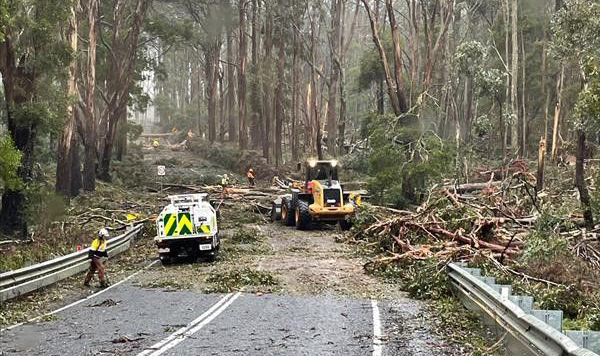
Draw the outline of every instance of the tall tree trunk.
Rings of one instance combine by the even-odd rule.
[[[511,128],[511,145],[513,149],[518,148],[520,140],[518,136],[519,118],[522,115],[519,115],[518,100],[518,60],[519,54],[517,21],[518,17],[518,0],[511,0],[511,20],[512,48],[511,71],[511,108],[513,116],[516,120],[513,120]]]
[[[71,152],[72,156],[70,160],[71,164],[71,181],[70,190],[71,188],[70,196],[77,196],[82,188],[82,178],[80,156],[80,151],[79,144],[80,140],[77,135],[72,135]]]
[[[402,111],[400,105],[399,100],[397,94],[397,89],[394,81],[392,78],[385,51],[379,37],[376,20],[371,12],[370,8],[366,0],[362,0],[363,4],[365,7],[369,19],[372,35],[373,42],[374,42],[378,51],[380,59],[380,63],[383,69],[385,74],[385,78],[392,108],[396,116],[400,116],[405,111]]]
[[[116,148],[116,159],[121,162],[123,158],[126,154],[127,150],[127,130],[125,126],[127,125],[127,113],[125,110],[122,117],[119,120],[117,125]]]
[[[247,148],[247,137],[246,114],[246,59],[247,55],[246,50],[246,8],[247,0],[239,0],[239,49],[238,58],[239,62],[238,81],[238,96],[239,118],[239,148],[243,150]]]
[[[220,46],[213,42],[206,46],[205,51],[205,72],[207,84],[208,110],[208,137],[210,142],[214,142],[216,139],[216,127],[218,83],[217,66]]]
[[[74,103],[70,103],[67,108],[67,117],[63,132],[60,136],[57,149],[57,162],[55,192],[64,196],[70,197],[73,190],[71,189],[72,181],[72,167],[73,149],[72,144],[74,143],[75,117]],[[78,20],[75,5],[70,8],[71,15],[67,32],[70,48],[73,53],[77,53],[78,48]],[[69,66],[69,76],[67,80],[67,94],[71,101],[76,95],[77,60],[73,58]]]
[[[227,53],[226,55],[228,64],[227,65],[227,73],[228,87],[227,91],[228,103],[228,124],[229,142],[237,142],[237,130],[235,111],[235,66],[233,60],[233,36],[232,31],[228,31],[226,36],[227,46]]]
[[[84,119],[84,135],[83,139],[84,149],[84,159],[82,183],[84,191],[95,191],[96,168],[97,156],[96,152],[97,138],[97,128],[94,97],[95,96],[96,80],[96,32],[98,13],[98,4],[96,0],[90,0],[88,10],[88,47],[85,83],[86,93],[85,92]]]
[[[36,76],[26,67],[22,67],[27,63],[17,63],[15,50],[12,43],[12,37],[11,33],[5,33],[3,39],[0,43],[0,65],[6,109],[7,127],[15,148],[21,152],[21,164],[17,172],[20,179],[26,183],[31,180],[34,157],[34,143],[36,136],[37,128],[35,124],[18,124],[15,117],[15,111],[22,105],[32,100],[35,95]],[[27,222],[24,215],[25,198],[21,190],[6,189],[2,194],[0,214],[0,231],[7,234],[17,234],[24,238],[27,236]]]
[[[553,124],[552,146],[551,157],[552,161],[556,164],[558,157],[558,150],[559,144],[558,139],[560,128],[560,120],[563,88],[565,67],[564,63],[561,63],[561,69],[560,74],[557,78],[556,89],[556,103]]]
[[[394,60],[394,73],[396,88],[396,92],[399,108],[403,114],[408,111],[402,75],[403,64],[402,60],[401,41],[397,23],[395,16],[392,0],[386,0],[386,6],[391,29],[392,37]]]
[[[330,44],[331,70],[328,89],[328,104],[326,125],[327,137],[326,143],[329,153],[333,155],[337,155],[336,147],[337,147],[336,139],[337,133],[337,100],[338,88],[339,66],[335,63],[339,61],[340,49],[340,42],[341,12],[343,0],[332,0],[331,3],[331,17],[332,15]]]
[[[135,70],[139,39],[145,17],[151,0],[137,0],[134,7],[126,8],[121,0],[118,0],[118,4],[114,9],[112,21],[112,38],[108,56],[109,68],[110,72],[114,74],[107,81],[107,90],[108,104],[100,118],[107,123],[107,130],[103,138],[98,178],[109,182],[111,181],[110,166],[118,121],[125,116],[129,99],[130,90]],[[128,14],[124,13],[125,9],[132,12]]]
[[[577,144],[575,174],[575,184],[579,192],[581,205],[583,212],[584,220],[586,227],[591,228],[594,226],[593,217],[588,189],[585,181],[584,172],[585,146],[586,137],[585,132],[582,128],[577,131]]]
[[[293,38],[292,69],[292,100],[291,123],[291,133],[290,137],[292,161],[295,165],[299,158],[299,136],[300,130],[297,129],[299,118],[299,93],[298,89],[299,75],[299,70],[297,60],[299,47],[298,32],[294,27],[293,32]],[[295,19],[291,20],[295,22]]]
[[[505,96],[505,107],[503,110],[506,117],[510,115],[509,110],[510,112],[509,106],[511,95],[511,75],[507,72],[509,71],[510,59],[509,60],[510,52],[509,53],[510,45],[510,2],[513,0],[503,0],[503,6],[505,41],[505,57],[506,67],[505,69],[507,73],[506,75]],[[501,119],[504,123],[503,127],[504,137],[503,147],[504,147],[502,156],[504,161],[506,153],[506,149],[511,146],[509,141],[510,137],[510,132],[511,128],[510,123],[504,120],[504,116],[501,116]]]
[[[223,71],[219,71],[218,79],[219,91],[219,100],[218,98],[219,106],[219,139],[218,137],[219,142],[224,142],[224,139],[226,131],[225,127],[226,119],[227,115],[225,109],[225,98],[224,79],[224,75]]]
[[[335,63],[338,67],[340,74],[340,81],[339,85],[340,91],[340,111],[338,129],[339,146],[338,147],[338,155],[341,156],[345,154],[345,131],[346,125],[347,105],[345,89],[345,67],[346,57],[354,32],[360,7],[360,4],[357,0],[353,18],[349,33],[348,40],[345,39],[345,2],[342,11],[341,32],[340,41],[340,48],[341,50],[339,60]]]
[[[262,117],[260,99],[260,83],[258,57],[258,38],[259,34],[257,32],[257,0],[252,0],[251,40],[251,79],[250,108],[251,112],[250,119],[250,124],[251,148],[256,149],[261,148],[261,143],[264,138],[263,131],[263,127],[261,124],[260,117]]]
[[[525,42],[523,34],[523,30],[521,28],[521,49],[522,57],[521,61],[522,65],[522,97],[521,101],[522,107],[521,109],[522,113],[521,115],[522,119],[522,128],[521,155],[526,158],[527,154],[527,147],[528,135],[526,103],[526,63]]]
[[[271,161],[270,148],[271,131],[272,111],[272,97],[271,80],[272,76],[271,71],[272,66],[271,61],[272,48],[273,22],[272,8],[267,1],[265,10],[266,12],[264,41],[265,55],[263,59],[263,68],[262,72],[263,82],[263,122],[264,128],[263,147],[263,157],[269,162]]]
[[[283,163],[282,154],[282,130],[284,118],[284,95],[283,97],[285,74],[284,76],[285,56],[284,30],[283,25],[280,21],[277,42],[278,40],[279,53],[277,65],[277,72],[278,78],[275,96],[275,163],[278,168]],[[283,16],[284,10],[281,4],[279,8],[280,12],[280,16]]]

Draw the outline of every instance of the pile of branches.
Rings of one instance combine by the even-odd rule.
[[[366,266],[384,264],[403,259],[422,260],[433,258],[444,260],[453,260],[470,261],[474,256],[482,254],[501,263],[513,261],[523,246],[523,238],[536,220],[535,203],[532,199],[529,204],[522,204],[528,195],[522,192],[528,182],[512,182],[510,186],[491,182],[463,187],[434,187],[430,193],[430,198],[414,212],[382,208],[392,213],[377,219],[377,221],[354,235],[354,239],[366,238],[380,242],[387,253],[385,257],[369,261]]]

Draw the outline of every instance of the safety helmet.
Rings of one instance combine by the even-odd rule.
[[[109,233],[107,229],[105,228],[103,228],[99,230],[98,235],[99,237],[103,238],[107,238],[109,237]]]
[[[252,168],[251,169],[250,167],[249,172],[254,172]]]
[[[226,174],[224,174],[223,177],[226,178],[229,176]]]

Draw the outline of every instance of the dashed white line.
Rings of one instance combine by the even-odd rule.
[[[109,286],[109,287],[103,289],[84,298],[50,312],[47,313],[28,320],[28,321],[15,324],[6,328],[0,329],[0,333],[1,332],[7,331],[22,325],[26,323],[30,323],[38,320],[45,316],[52,315],[77,305],[83,302],[106,292],[129,280],[137,275],[143,271],[151,267],[156,264],[160,260],[155,260],[140,270],[118,282]]]
[[[372,309],[373,313],[373,351],[372,356],[381,356],[382,354],[383,347],[381,327],[380,315],[377,300],[371,300]]]
[[[230,293],[222,298],[204,313],[184,327],[179,329],[161,341],[153,345],[137,355],[138,356],[158,356],[169,350],[197,332],[213,320],[221,313],[241,295],[241,291],[234,294]]]

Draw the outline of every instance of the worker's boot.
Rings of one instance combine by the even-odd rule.
[[[103,280],[101,281],[100,282],[100,286],[101,288],[105,288],[109,286],[110,284],[109,285],[108,280]]]
[[[91,286],[90,285],[90,282],[93,276],[94,275],[88,272],[85,277],[83,285],[87,287]]]

